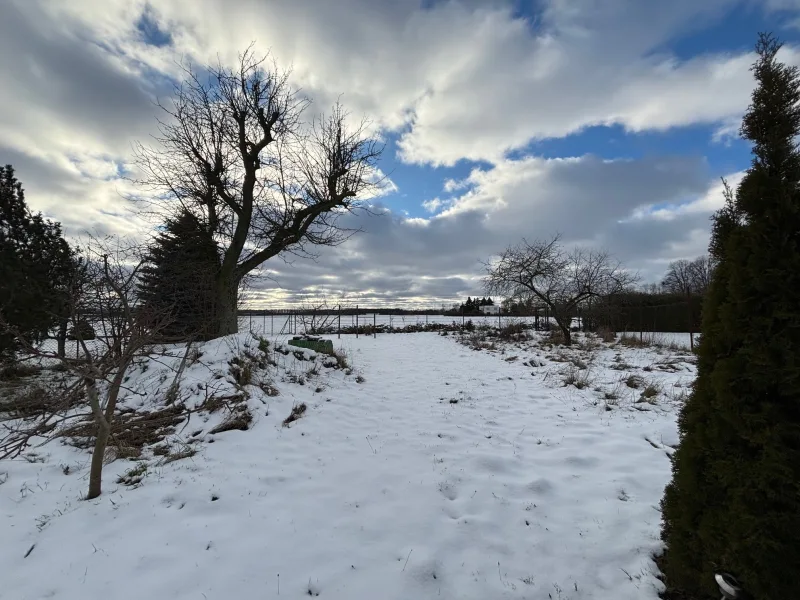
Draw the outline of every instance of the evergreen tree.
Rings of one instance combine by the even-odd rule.
[[[157,235],[151,246],[142,271],[140,293],[143,306],[159,315],[158,321],[166,323],[159,333],[166,339],[178,340],[199,339],[209,339],[214,335],[215,295],[214,284],[219,264],[218,246],[211,236],[194,215],[185,210],[176,219],[168,221],[164,231]]]
[[[32,214],[27,205],[22,184],[16,179],[12,165],[0,167],[0,313],[5,321],[31,342],[41,342],[55,326],[66,322],[68,311],[68,295],[78,262],[74,251],[63,237],[60,224],[44,219],[40,213]],[[14,336],[7,331],[0,331],[0,355],[8,356],[15,348]]]
[[[704,305],[697,380],[679,419],[680,444],[673,461],[673,476],[662,501],[662,538],[667,546],[661,562],[669,594],[685,593],[697,598],[719,598],[714,572],[726,571],[735,575],[747,592],[757,599],[800,598],[800,377],[800,155],[796,141],[800,131],[800,71],[775,60],[780,44],[770,35],[762,34],[756,47],[758,58],[752,69],[758,84],[740,130],[743,137],[753,143],[753,162],[734,195],[728,189],[725,206],[715,215],[710,251],[717,264]]]

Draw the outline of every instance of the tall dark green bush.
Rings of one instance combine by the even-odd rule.
[[[800,133],[800,71],[776,60],[780,45],[771,35],[761,34],[756,47],[758,57],[752,69],[758,83],[741,128],[741,136],[753,143],[753,161],[735,194],[728,192],[725,206],[715,214],[710,251],[719,262],[704,304],[697,381],[679,419],[680,444],[674,456],[673,477],[664,494],[662,538],[667,547],[660,561],[669,597],[720,598],[712,575],[723,570],[734,574],[756,600],[800,599],[800,153],[796,142]]]

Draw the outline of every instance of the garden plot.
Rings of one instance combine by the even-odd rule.
[[[396,599],[418,598],[655,599],[661,587],[651,555],[660,549],[658,504],[670,474],[670,454],[677,441],[676,418],[682,393],[695,377],[692,358],[688,353],[600,344],[580,337],[576,348],[552,347],[541,334],[528,341],[497,342],[492,350],[472,350],[449,336],[422,334],[333,339],[349,363],[273,343],[259,364],[258,341],[244,334],[203,344],[181,380],[177,396],[186,406],[200,408],[210,397],[242,396],[215,411],[204,409],[132,458],[117,458],[106,467],[103,496],[85,502],[89,453],[55,441],[29,451],[25,458],[0,462],[0,562],[3,566],[2,599],[162,598],[185,599],[267,598]],[[124,405],[142,411],[161,409],[182,353],[177,347],[173,358],[154,360],[134,368]],[[246,370],[240,361],[245,349],[258,359]],[[243,427],[219,427],[246,412]]]

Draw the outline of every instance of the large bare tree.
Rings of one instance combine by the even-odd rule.
[[[525,240],[504,250],[496,261],[487,264],[484,286],[488,294],[505,296],[523,300],[531,298],[547,306],[564,336],[566,345],[571,344],[571,323],[579,306],[593,298],[600,298],[624,291],[636,281],[637,276],[627,271],[605,251],[578,248],[567,250],[560,244],[560,236],[556,235],[552,239],[530,243]]]
[[[135,181],[156,194],[156,213],[172,215],[184,208],[199,217],[223,249],[215,284],[217,335],[237,333],[237,301],[242,280],[266,261],[280,255],[315,256],[315,248],[337,245],[354,233],[337,223],[342,214],[363,206],[363,200],[382,186],[377,164],[382,148],[369,136],[366,121],[351,127],[346,111],[337,102],[330,115],[306,123],[301,118],[309,103],[290,86],[288,72],[265,68],[266,58],[257,58],[251,46],[241,55],[234,69],[219,65],[206,67],[207,81],[189,66],[185,68],[186,80],[176,88],[171,107],[159,104],[166,116],[159,123],[160,133],[151,147],[138,143],[134,150],[140,175]]]

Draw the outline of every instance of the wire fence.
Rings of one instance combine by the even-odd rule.
[[[306,309],[262,311],[240,311],[238,318],[239,331],[269,337],[299,335],[334,335],[375,336],[380,333],[404,331],[434,331],[447,328],[454,329],[469,327],[505,327],[511,324],[525,323],[534,329],[545,330],[557,326],[555,321],[546,310],[533,315],[493,314],[389,314],[356,308],[319,311],[310,311]],[[685,302],[670,302],[650,305],[634,304],[596,307],[581,311],[572,321],[572,328],[579,330],[603,327],[619,333],[638,335],[644,343],[646,333],[649,339],[669,340],[672,344],[693,348],[699,336],[687,327],[675,332],[674,327],[664,328],[664,324],[674,325],[674,321],[687,310],[699,310],[699,301],[695,307]],[[87,348],[95,355],[107,348],[109,340],[98,334],[95,339],[85,341]],[[78,358],[85,352],[78,340],[67,340],[66,345],[66,357]],[[40,346],[41,351],[56,353],[57,341],[53,338],[44,340]],[[102,324],[95,323],[95,331],[102,332]]]

